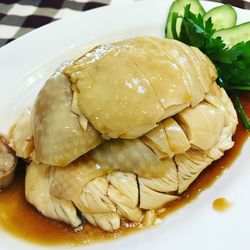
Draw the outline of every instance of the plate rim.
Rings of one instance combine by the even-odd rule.
[[[82,18],[80,15],[76,17],[68,17],[64,19],[60,20],[54,22],[41,27],[30,32],[10,43],[0,48],[0,59],[2,53],[7,53],[5,52],[1,52],[7,50],[12,50],[14,45],[14,47],[15,47],[26,41],[26,39],[32,39],[33,36],[36,36],[37,33],[44,32],[48,29],[49,26],[56,25],[59,23],[63,23],[58,25],[64,25],[62,24],[65,22],[70,22],[70,20],[75,19]],[[81,15],[87,16],[90,15],[96,15],[96,13],[100,12],[105,8],[110,8],[108,9],[115,8],[113,9],[119,8],[121,8],[116,5],[106,6],[81,13]],[[211,5],[211,7],[219,5],[218,3],[209,2],[205,1],[201,1],[206,5]],[[32,243],[31,243],[24,241],[24,247],[30,245],[32,245],[31,246],[33,250],[35,246],[37,246]],[[129,5],[140,4],[144,3],[144,1],[139,1],[137,2],[127,3],[123,5]],[[154,0],[147,0],[146,2],[150,2],[151,4],[157,2]],[[241,11],[250,13],[250,11],[249,10],[245,10],[239,9],[238,11],[242,12]],[[101,244],[103,244],[103,242],[95,244],[97,247]],[[18,239],[18,241],[21,245],[22,241],[22,240]],[[163,1],[157,0],[158,3],[162,2]],[[108,245],[104,244],[104,248]],[[45,247],[41,245],[39,248],[39,250],[41,246],[43,248]],[[0,236],[2,232],[0,229]],[[0,66],[1,64],[1,58],[0,60]],[[62,248],[60,247],[55,247],[57,248]],[[111,242],[110,240],[108,244]],[[87,249],[89,249],[88,247],[87,245]],[[50,247],[53,248],[55,248],[54,247]],[[77,248],[72,248],[75,249]]]

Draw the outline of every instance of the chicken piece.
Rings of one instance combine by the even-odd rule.
[[[142,223],[144,226],[149,227],[155,224],[157,220],[157,217],[155,213],[155,210],[150,210],[146,211],[146,212],[143,218]]]
[[[78,116],[71,111],[72,99],[72,95],[69,82],[66,76],[60,73],[57,73],[48,80],[43,88],[38,95],[33,110],[33,129],[35,152],[35,156],[38,161],[51,165],[60,166],[65,166],[83,154],[100,144],[102,140],[100,135],[93,128],[89,123],[87,127],[84,131],[79,122]]]
[[[115,172],[103,177],[99,177],[91,181],[83,188],[80,200],[81,205],[78,206],[83,216],[92,224],[100,227],[106,231],[112,231],[118,229],[120,226],[120,216],[136,222],[140,221],[143,215],[142,211],[137,207],[138,203],[138,189],[136,180],[133,174],[128,174],[120,172]]]
[[[154,190],[147,187],[143,182],[140,177],[138,178],[140,193],[140,203],[139,207],[142,209],[156,209],[161,208],[167,203],[178,198],[178,196],[172,195],[167,194],[155,191]]]
[[[184,153],[186,151],[191,147],[190,143],[185,133],[178,123],[172,118],[168,118],[164,120],[158,125],[158,126],[149,132],[144,135],[141,139],[144,143],[152,149],[159,158],[172,157],[176,154]]]
[[[106,166],[112,171],[118,170],[126,172],[131,172],[139,175],[144,177],[148,177],[155,176],[153,177],[161,176],[164,172],[164,165],[163,167],[160,160],[140,139],[130,140],[117,139],[113,140],[107,141],[95,149],[90,152],[90,157],[98,164],[102,166]]]
[[[84,164],[73,167],[73,162],[71,166],[64,168],[52,167],[52,171],[50,171],[51,184],[50,187],[50,193],[56,197],[60,197],[61,199],[72,200],[85,218],[93,225],[97,225],[107,231],[111,231],[120,226],[120,216],[124,217],[132,221],[139,222],[144,214],[138,207],[139,198],[138,195],[138,188],[136,178],[134,174],[118,172],[111,173],[107,175],[98,176],[101,172],[96,168],[90,170],[91,164]],[[63,180],[62,175],[64,175],[65,180]],[[57,171],[59,171],[59,176],[57,172]],[[68,188],[70,190],[64,190]]]
[[[149,132],[147,133],[141,138],[144,143],[148,146],[161,158],[169,157],[173,157],[174,153],[171,149],[169,143],[165,130],[162,122],[158,126]]]
[[[162,116],[164,115],[164,111],[155,94],[148,80],[137,68],[137,67],[126,58],[123,52],[111,45],[102,45],[89,52],[79,59],[72,65],[66,68],[64,72],[68,76],[72,83],[76,85],[80,111],[86,116],[94,127],[103,134],[115,138],[119,137],[132,139],[136,138],[150,130],[156,126],[156,122],[160,121]],[[105,92],[109,94],[104,95]]]
[[[186,133],[191,145],[195,146],[195,147],[206,151],[212,148],[219,139],[223,129],[224,125],[224,118],[219,109],[208,103],[203,102],[193,108],[188,108],[176,115],[177,120]]]
[[[183,154],[176,155],[174,158],[178,169],[178,174],[179,184],[178,193],[184,192],[203,170],[212,163],[212,161],[216,160],[223,156],[224,152],[229,149],[233,146],[232,136],[232,132],[234,128],[235,124],[231,121],[228,127],[224,127],[218,142],[210,149],[211,150],[206,151],[191,149]]]
[[[181,73],[187,83],[192,98],[191,101],[191,106],[193,107],[197,105],[201,101],[204,99],[204,93],[208,92],[210,86],[217,76],[215,67],[212,63],[204,54],[200,53],[195,53],[192,48],[176,40],[169,39],[151,38],[165,50],[170,61],[174,62],[181,71]],[[200,64],[200,60],[203,60],[204,62],[203,66],[198,64]],[[209,78],[206,77],[208,71],[209,73]],[[200,71],[195,68],[201,67]]]
[[[0,191],[4,188],[6,188],[12,181],[14,177],[16,165],[17,163],[17,159],[14,153],[9,147],[7,144],[6,140],[2,137],[0,135]]]
[[[190,47],[190,48],[195,56],[195,61],[197,64],[197,70],[201,73],[202,71],[202,75],[200,78],[201,83],[203,87],[205,93],[209,92],[211,88],[211,86],[216,79],[217,78],[217,74],[215,66],[213,64],[210,59],[197,48],[195,47]]]
[[[116,207],[114,203],[109,199],[108,195],[108,191],[109,187],[108,182],[105,175],[100,177],[98,177],[91,181],[83,187],[81,193],[79,201],[76,202],[77,206],[83,214],[92,214],[111,213],[115,213],[116,211]]]
[[[162,160],[162,164],[165,168],[165,172],[163,176],[162,177],[154,178],[153,177],[149,178],[144,178],[140,177],[140,182],[144,184],[147,188],[149,188],[158,192],[167,193],[171,193],[177,191],[179,183],[178,181],[177,170],[176,166],[173,160],[171,159],[166,158]]]
[[[84,215],[87,220],[93,225],[98,226],[104,230],[105,231],[112,232],[118,230],[120,227],[120,216],[116,213],[106,213],[104,214],[90,214],[92,215],[86,214]]]
[[[232,132],[234,128],[235,125],[230,124],[230,125],[224,128],[221,135],[218,144],[208,151],[208,158],[209,156],[212,160],[216,160],[222,157],[223,156],[225,151],[228,150],[233,147],[234,143],[232,140]]]
[[[139,193],[136,176],[134,174],[128,173],[119,172],[110,173],[107,177],[110,183],[109,185],[108,192],[108,196],[116,205],[117,209],[117,213],[121,216],[130,220],[131,221],[135,222],[139,222],[142,218],[143,216],[143,212],[138,208],[139,200]]]
[[[104,231],[111,231],[119,229],[120,225],[120,216],[116,212],[116,208],[112,201],[108,197],[108,190],[107,192],[108,182],[106,176],[108,170],[94,163],[93,161],[79,158],[81,159],[75,161],[65,168],[56,167],[52,167],[50,174],[51,183],[49,188],[51,196],[66,200],[71,200],[76,206],[87,220],[93,225],[101,227]]]
[[[212,159],[208,157],[206,153],[203,152],[205,151],[200,150],[190,149],[184,154],[180,154],[175,156],[174,158],[176,163],[178,167],[178,176],[179,182],[178,193],[181,193],[185,191],[188,187],[197,177],[201,172],[206,167],[211,164],[212,160]]]
[[[224,152],[232,147],[234,143],[232,140],[232,135],[235,131],[238,123],[237,115],[233,105],[230,99],[223,88],[220,88],[215,82],[213,86],[213,87],[207,95],[206,94],[205,100],[220,110],[221,114],[223,114],[225,123],[223,130],[220,137],[219,141],[216,146],[209,150],[209,157],[215,160],[219,159],[222,155],[223,157]]]
[[[230,124],[233,125],[232,129],[232,133],[234,134],[236,129],[237,123],[238,125],[238,120],[236,111],[231,100],[224,89],[222,88],[220,88],[221,94],[221,99],[225,106],[227,111],[227,115],[229,116],[229,120],[227,125],[230,126]]]
[[[210,165],[212,161],[216,160],[223,156],[224,152],[229,149],[233,146],[232,136],[235,131],[236,126],[238,122],[237,119],[237,115],[234,109],[231,101],[223,89],[215,87],[216,89],[213,91],[206,97],[209,102],[220,111],[221,116],[224,116],[225,123],[219,138],[218,142],[211,148],[207,151],[191,149],[184,154],[176,155],[174,159],[177,165],[178,170],[178,174],[179,184],[178,193],[184,192],[192,182],[193,182],[203,169]]]
[[[234,126],[233,133],[234,133],[236,129],[236,125],[238,124],[237,115],[233,105],[230,99],[223,88],[221,88],[214,82],[211,89],[210,90],[205,97],[205,101],[213,105],[218,109],[219,109],[222,114],[223,114],[225,123],[225,126],[228,126],[230,123],[235,125]]]
[[[50,194],[60,199],[72,200],[75,204],[79,203],[77,201],[81,195],[82,190],[84,186],[94,179],[105,175],[111,171],[107,167],[98,165],[91,160],[83,158],[79,158],[79,159],[73,162],[64,168],[57,167],[53,167],[50,174],[51,176]]]
[[[140,194],[140,203],[139,207],[143,209],[157,209],[163,207],[163,205],[179,197],[172,195],[167,194],[165,193],[170,193],[177,190],[178,186],[178,181],[176,167],[174,162],[170,159],[165,159],[161,161],[163,161],[163,165],[165,166],[165,173],[162,177],[158,178],[144,178],[140,177],[138,178]]]
[[[10,131],[9,135],[10,141],[10,145],[15,151],[17,156],[26,159],[30,157],[30,155],[34,148],[33,140],[31,111],[28,108],[21,116],[19,119]]]
[[[96,130],[102,133],[105,138],[109,137],[114,138],[136,139],[152,129],[163,119],[179,112],[190,105],[194,106],[203,100],[216,76],[216,72],[214,67],[207,57],[200,53],[196,53],[188,46],[176,41],[165,39],[166,40],[149,37],[139,37],[108,45],[102,45],[95,48],[76,61],[72,64],[65,68],[64,72],[69,78],[74,87],[72,88],[75,94],[80,113],[89,120]],[[205,72],[207,67],[212,68],[209,73]],[[108,91],[107,95],[102,94]]]
[[[116,43],[115,46],[124,51],[126,56],[142,71],[151,84],[161,104],[164,108],[165,112],[165,116],[167,117],[176,113],[190,105],[191,95],[188,87],[181,71],[174,62],[170,61],[165,50],[164,50],[150,39],[151,38],[145,37],[138,37],[131,39]],[[179,110],[178,106],[182,107]]]
[[[163,121],[165,132],[166,130],[167,139],[171,149],[174,153],[174,154],[178,154],[185,153],[190,147],[191,146],[186,135],[183,130],[177,122],[172,118],[169,118]]]
[[[109,182],[108,195],[111,200],[112,200],[117,204],[127,206],[131,208],[135,208],[138,205],[139,201],[139,196],[136,175],[131,173],[120,172],[116,171],[117,172],[110,173],[107,177],[107,178]]]
[[[47,165],[43,164],[36,164],[32,162],[27,169],[25,181],[25,193],[27,201],[36,207],[41,213],[47,217],[57,220],[59,220],[71,225],[71,226],[76,227],[81,224],[81,220],[78,218],[76,209],[71,201],[62,199],[58,199],[50,195],[49,190],[51,180],[50,177],[50,171],[51,167]]]
[[[79,111],[79,106],[78,102],[79,104],[78,95],[76,94],[76,90],[75,92],[73,92],[72,102],[72,106],[71,108],[72,112],[73,112],[78,115],[79,121],[80,124],[83,130],[85,131],[87,130],[89,125],[88,123],[89,123],[87,118],[81,114],[80,109]],[[71,85],[72,88],[75,86]]]
[[[117,205],[117,213],[120,217],[125,218],[130,221],[134,222],[138,222],[137,223],[141,221],[144,215],[142,214],[145,212],[138,207],[132,208],[122,205]]]
[[[119,225],[120,228],[120,216],[121,216],[135,222],[138,222],[142,219],[143,215],[142,211],[138,207],[138,188],[136,178],[134,174],[118,172],[115,172],[103,177],[99,177],[91,181],[82,189],[82,193],[80,198],[80,202],[76,203],[83,216],[93,225],[97,225],[106,231],[111,231],[116,230]]]

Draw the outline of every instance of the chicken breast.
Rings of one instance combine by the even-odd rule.
[[[89,52],[64,71],[69,78],[76,86],[79,103],[79,109],[90,121],[96,129],[105,135],[114,138],[118,137],[130,130],[136,136],[125,136],[125,138],[134,138],[138,137],[138,133],[143,134],[153,128],[163,115],[164,111],[157,98],[148,79],[143,75],[133,63],[129,61],[121,50],[111,45],[104,45],[96,48]],[[136,131],[140,125],[142,131]],[[109,95],[102,95],[105,91]]]
[[[34,148],[33,157],[36,161],[55,166],[65,166],[82,155],[101,144],[104,139],[113,138],[136,139],[155,128],[164,119],[180,112],[190,106],[194,107],[202,101],[209,90],[216,76],[215,68],[208,58],[198,51],[182,43],[171,40],[164,40],[151,37],[138,37],[107,45],[100,45],[93,49],[71,64],[55,74],[48,80],[38,95],[32,111],[32,126],[34,141]],[[168,156],[172,157],[174,153],[165,142],[163,150],[155,146],[152,131],[151,136],[144,139],[160,157]],[[11,137],[13,141],[13,148],[17,147],[15,137],[19,135],[17,126]],[[31,142],[28,138],[31,134],[26,134],[27,146],[31,146]],[[24,158],[28,155],[27,151],[25,156],[19,155]],[[176,147],[171,140],[172,147]],[[189,147],[187,141],[185,147]],[[20,121],[18,125],[22,126]]]
[[[174,40],[164,40],[148,37],[139,37],[108,45],[102,45],[95,48],[83,56],[67,67],[64,72],[69,78],[74,87],[78,99],[79,109],[83,115],[90,121],[94,128],[107,137],[133,139],[138,138],[156,126],[163,119],[177,113],[190,105],[195,106],[204,99],[204,96],[208,91],[216,75],[214,67],[209,60],[201,53],[194,53],[190,47]],[[199,62],[199,70],[196,69],[196,61]],[[213,68],[208,73],[207,72],[207,67]],[[103,96],[104,92],[109,94]]]
[[[63,168],[57,167],[51,167],[48,175],[49,185],[49,195],[61,201],[72,201],[88,222],[107,231],[113,231],[118,229],[121,225],[121,219],[124,218],[133,222],[141,222],[147,225],[155,223],[157,217],[154,211],[162,208],[167,203],[177,199],[197,177],[201,172],[205,168],[211,164],[211,162],[221,157],[225,151],[233,146],[232,138],[237,122],[237,118],[230,100],[223,89],[213,86],[206,98],[207,102],[202,102],[193,108],[188,108],[182,112],[195,112],[200,118],[201,112],[208,115],[211,115],[211,119],[205,120],[197,127],[188,126],[192,133],[202,134],[201,132],[208,128],[208,123],[213,122],[213,115],[222,124],[222,128],[217,124],[213,125],[215,130],[211,143],[208,139],[209,145],[205,150],[196,146],[189,147],[194,143],[189,138],[186,127],[192,119],[188,120],[182,123],[182,119],[168,118],[159,124],[158,128],[153,129],[161,135],[159,141],[156,132],[150,132],[144,136],[141,140],[137,139],[137,143],[141,144],[146,143],[145,138],[150,138],[158,149],[163,151],[164,140],[173,147],[173,157],[166,156],[158,159],[161,163],[161,166],[164,170],[161,176],[155,177],[144,176],[143,172],[137,172],[136,168],[126,167],[127,163],[133,165],[133,161],[129,162],[133,157],[129,159],[131,153],[136,152],[135,148],[129,153],[130,144],[125,139],[123,144],[122,139],[116,140],[111,140],[91,151],[84,157],[82,157]],[[32,202],[46,216],[50,210],[44,211],[41,204]],[[145,166],[149,166],[152,162],[142,158]],[[132,147],[135,140],[128,140]],[[66,220],[61,218],[57,215],[56,219],[61,220]],[[180,140],[180,146],[175,140]],[[135,157],[138,161],[143,155],[139,157]],[[143,167],[144,171],[147,171],[147,167]],[[55,218],[50,213],[49,217]],[[213,114],[209,114],[211,108]],[[31,189],[28,185],[26,189]],[[223,112],[217,112],[221,109]],[[116,165],[120,167],[113,167]]]

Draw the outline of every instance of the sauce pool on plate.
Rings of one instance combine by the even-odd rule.
[[[83,226],[83,230],[79,232],[74,232],[74,229],[62,223],[46,218],[40,214],[29,204],[25,200],[24,188],[25,166],[20,163],[17,169],[17,173],[14,182],[10,188],[4,191],[0,192],[0,226],[13,235],[27,241],[45,245],[80,244],[86,244],[98,241],[117,238],[144,227],[142,225],[138,224],[123,222],[123,225],[119,231],[111,233],[105,232],[100,229],[90,225],[87,223]],[[220,159],[213,163],[202,172],[195,182],[191,184],[187,191],[182,194],[181,198],[165,205],[164,212],[159,215],[160,217],[164,217],[180,208],[194,199],[202,191],[207,188],[219,178],[223,171],[232,165],[233,162],[240,153],[243,146],[249,135],[245,130],[241,122],[240,122],[235,133],[234,138],[235,144],[233,148],[225,152],[225,155]],[[247,93],[241,96],[241,101],[248,115],[250,116],[250,94]],[[219,203],[224,202],[220,200]]]
[[[214,200],[213,205],[213,209],[218,212],[224,212],[231,208],[232,204],[232,202],[231,202],[226,199],[222,197],[220,198],[216,198],[218,199]]]

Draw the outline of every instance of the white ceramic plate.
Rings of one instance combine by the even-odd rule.
[[[82,14],[53,23],[36,30],[5,46],[0,49],[0,131],[5,132],[27,106],[32,104],[37,93],[45,81],[63,61],[75,58],[94,45],[99,43],[103,43],[144,34],[163,37],[166,15],[172,1],[165,0],[134,2],[130,4],[106,7],[86,12]],[[248,249],[249,245],[250,205],[250,159],[249,154],[250,140],[248,140],[240,156],[231,168],[223,174],[212,187],[201,193],[197,199],[168,217],[163,221],[162,225],[156,228],[142,231],[114,241],[99,243],[84,247],[84,249],[117,249],[121,250],[128,249],[169,249],[173,250],[186,249],[201,249],[205,250],[218,249]],[[13,237],[0,229],[0,249],[27,250],[44,249],[45,247],[28,243]],[[212,208],[212,202],[217,198],[223,196],[233,201],[234,205],[230,210],[223,214],[216,213]],[[250,21],[250,12],[238,9],[238,23]],[[207,9],[214,7],[216,3],[204,2],[203,6]],[[79,246],[72,249],[83,248]],[[66,249],[71,249],[68,245]]]

